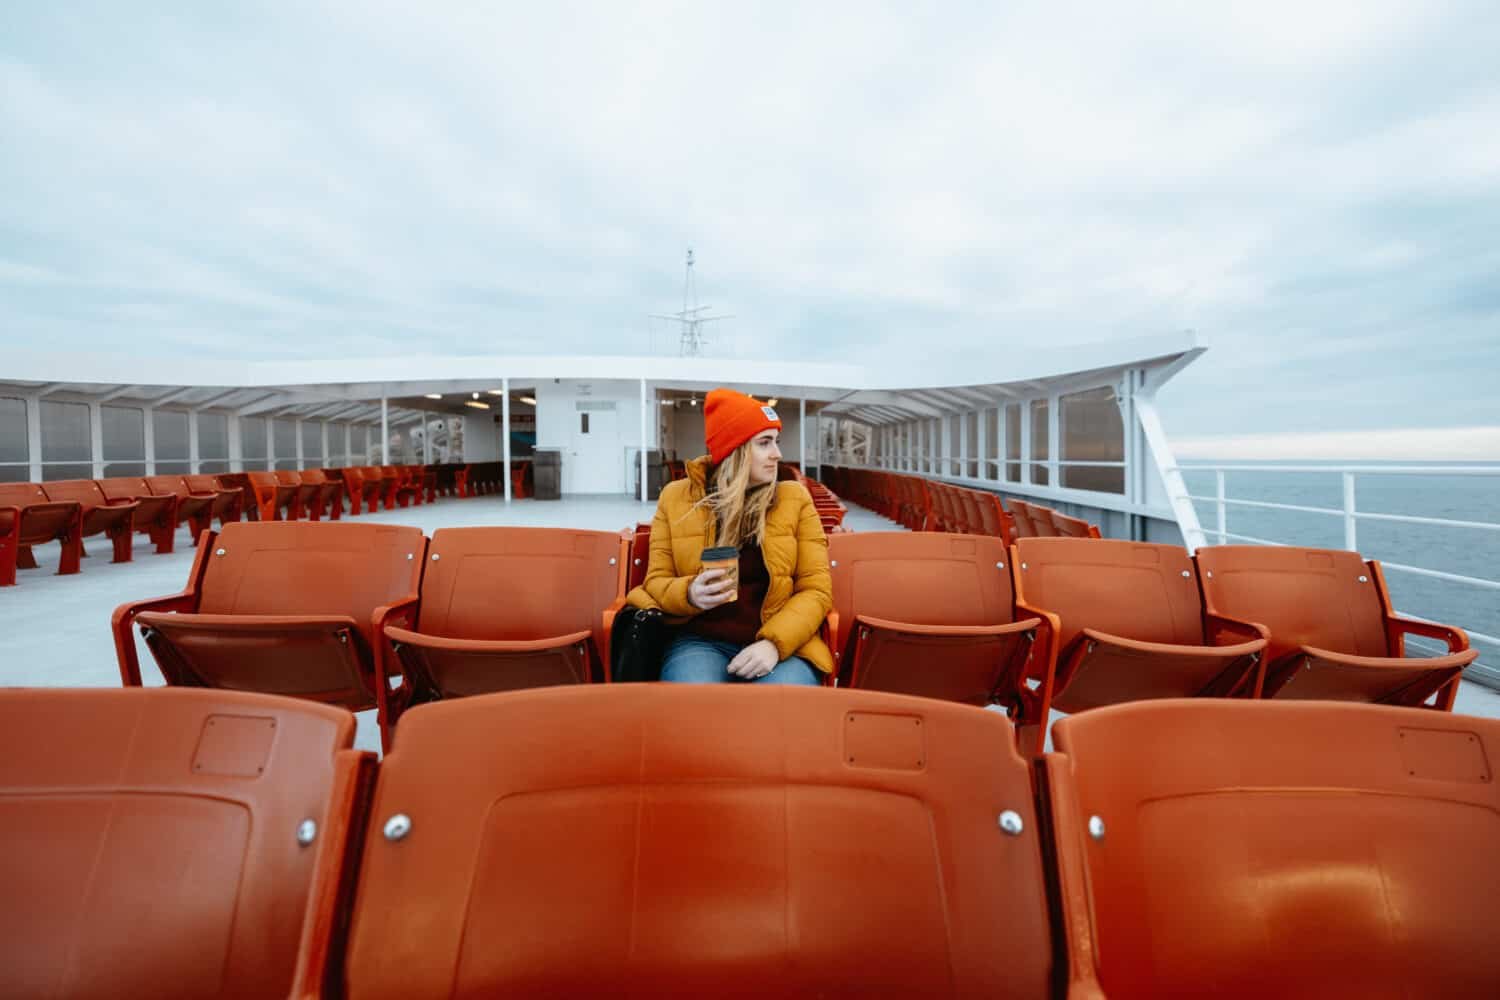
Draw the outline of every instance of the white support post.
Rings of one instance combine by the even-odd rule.
[[[1186,547],[1192,552],[1206,544],[1206,537],[1171,449],[1153,398],[1148,389],[1136,393],[1136,412],[1146,443],[1166,491]]]
[[[29,469],[29,477],[31,482],[39,482],[43,480],[41,445],[40,397],[34,394],[25,397]]]
[[[387,393],[382,390],[381,401],[381,421],[380,425],[381,439],[380,445],[381,465],[390,465],[389,448],[389,406]]]
[[[802,397],[799,401],[798,458],[799,466],[806,475],[810,467],[806,450],[806,399]]]
[[[957,473],[962,478],[968,478],[969,472],[970,445],[974,442],[968,440],[968,413],[959,413],[955,418],[959,423],[959,461]]]
[[[243,467],[243,450],[242,431],[240,425],[240,416],[236,413],[230,413],[227,417],[228,455],[228,468],[230,472],[239,473],[245,471]]]
[[[1216,470],[1216,510],[1217,532],[1220,544],[1227,544],[1226,476],[1224,470]]]
[[[644,378],[640,380],[640,408],[639,429],[640,443],[639,464],[640,486],[639,500],[643,503],[648,502],[648,470],[647,451],[649,444],[647,436],[647,415],[648,399],[647,382]]]
[[[302,421],[300,417],[295,417],[293,420],[295,441],[296,445],[295,449],[296,467],[299,471],[305,468],[306,457],[302,434]]]
[[[1060,461],[1061,448],[1060,429],[1060,396],[1054,394],[1048,400],[1048,485],[1054,488],[1061,488]]]
[[[101,405],[96,402],[88,402],[90,425],[90,454],[93,474],[92,478],[102,478],[104,473],[102,424]]]
[[[432,464],[430,434],[431,436],[430,419],[430,415],[425,409],[422,413],[420,425],[422,430],[423,448],[423,466]]]
[[[356,456],[352,455],[351,451],[352,443],[352,422],[345,421],[343,425],[344,439],[343,451],[344,455],[344,465],[358,465],[362,463],[355,461]]]
[[[144,453],[145,471],[147,476],[156,476],[156,463],[154,433],[154,425],[155,409],[151,405],[143,408]]]
[[[509,378],[502,378],[502,442],[503,464],[502,474],[503,482],[504,500],[507,505],[512,502],[511,462],[510,403]]]
[[[1034,481],[1031,463],[1031,444],[1032,440],[1031,429],[1031,399],[1022,401],[1019,407],[1020,421],[1020,471],[1020,483],[1030,486]]]
[[[329,460],[330,455],[329,444],[329,421],[323,420],[321,423],[321,441],[322,467],[331,467]]]
[[[988,452],[988,416],[991,408],[983,408],[978,411],[976,419],[976,431],[977,441],[975,446],[976,454],[976,468],[979,479],[987,481],[991,480]]]
[[[200,440],[198,424],[199,411],[188,410],[188,423],[189,473],[198,475],[200,471]]]
[[[1357,552],[1355,474],[1351,472],[1344,472],[1342,476],[1343,486],[1344,549]]]

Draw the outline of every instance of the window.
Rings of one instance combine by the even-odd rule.
[[[29,435],[25,400],[20,398],[0,397],[0,482],[24,482],[30,480],[29,459]]]
[[[303,421],[300,428],[302,447],[302,468],[321,468],[324,460],[323,443],[323,423],[316,421]]]
[[[297,432],[295,423],[292,419],[279,418],[272,420],[275,461],[274,468],[278,470],[295,470],[299,467],[297,457]]]
[[[1045,485],[1049,483],[1049,471],[1046,463],[1049,457],[1048,409],[1049,403],[1045,398],[1031,401],[1030,407],[1031,429],[1031,469],[1030,482]]]
[[[173,410],[158,410],[153,413],[152,430],[156,474],[169,475],[184,475],[190,473],[188,428],[189,416],[186,412]]]
[[[228,417],[222,414],[202,413],[196,415],[199,440],[199,463],[198,472],[206,474],[224,473],[229,471],[229,454]]]
[[[350,426],[350,450],[349,461],[350,465],[357,467],[368,465],[368,429],[366,425],[356,424]]]
[[[42,471],[44,480],[91,478],[93,474],[89,409],[87,404],[42,400],[40,404]]]
[[[242,468],[246,471],[264,471],[269,470],[267,444],[268,426],[265,418],[240,418]]]
[[[1021,405],[1017,404],[1008,404],[1005,408],[1006,464],[1004,477],[1006,481],[1021,482]]]
[[[1114,388],[1106,386],[1060,397],[1061,485],[1072,488],[1124,494],[1124,437],[1123,424]],[[1117,466],[1070,465],[1071,462],[1121,463]]]
[[[347,441],[348,425],[343,423],[328,423],[327,428],[328,452],[324,458],[325,468],[340,469],[348,464],[348,453]]]

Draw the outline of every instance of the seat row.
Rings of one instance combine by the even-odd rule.
[[[8,917],[0,945],[9,993],[31,996],[668,996],[1134,998],[1173,996],[1492,996],[1500,994],[1500,952],[1491,946],[1500,841],[1500,722],[1380,706],[1167,701],[1118,706],[1059,722],[1055,751],[1028,762],[1003,715],[937,701],[862,691],[638,685],[515,692],[416,707],[385,759],[351,749],[355,720],[343,710],[270,696],[221,691],[32,689],[0,692],[0,795],[11,836],[0,866]]]
[[[1013,498],[1002,499],[995,494],[914,475],[859,468],[827,467],[822,471],[833,487],[849,498],[914,531],[932,531],[992,535],[1010,542],[1018,538],[1058,536],[1088,538],[1101,538],[1100,528],[1083,519],[1070,516],[1050,508]]]
[[[1000,538],[939,533],[876,532],[829,535],[833,603],[824,634],[835,654],[837,684],[1006,708],[1023,733],[1027,751],[1040,751],[1051,710],[1073,713],[1130,700],[1193,696],[1354,700],[1451,709],[1463,668],[1476,657],[1462,630],[1394,615],[1378,564],[1343,551],[1231,546],[1204,548],[1195,559],[1177,546],[1090,539],[1022,539],[1008,548]],[[440,529],[428,540],[416,527],[284,522],[229,525],[203,536],[186,588],[180,594],[121,605],[112,620],[123,683],[142,684],[133,628],[137,628],[169,684],[230,688],[300,696],[356,709],[375,708],[387,746],[402,712],[416,704],[497,690],[610,680],[610,633],[627,591],[643,578],[650,544],[649,525],[618,533],[510,527]],[[1441,639],[1450,651],[1438,657],[1406,657],[1406,635]]]
[[[843,521],[848,509],[830,488],[817,480],[805,476],[801,469],[800,463],[784,462],[780,465],[779,478],[799,482],[808,490],[826,534],[844,530]]]

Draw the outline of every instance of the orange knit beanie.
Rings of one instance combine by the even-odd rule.
[[[707,394],[704,407],[705,435],[713,464],[719,464],[744,443],[767,429],[782,429],[782,422],[773,408],[746,395],[729,389],[717,388]]]

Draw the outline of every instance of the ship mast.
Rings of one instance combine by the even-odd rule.
[[[733,317],[729,315],[706,316],[706,311],[713,307],[698,304],[694,267],[695,261],[693,248],[687,248],[682,309],[675,314],[652,314],[652,318],[676,322],[680,327],[679,354],[684,357],[697,357],[702,355],[707,343],[702,330],[704,324]]]

